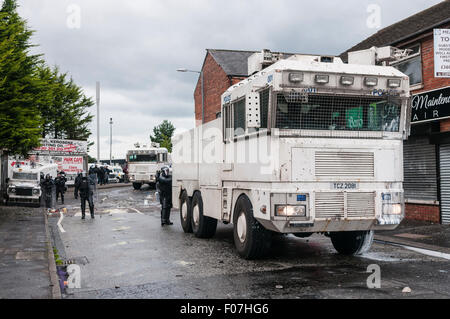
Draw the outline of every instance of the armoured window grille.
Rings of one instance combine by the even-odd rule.
[[[240,136],[245,134],[246,122],[246,117],[245,110],[246,106],[245,103],[245,99],[243,99],[233,104],[234,112],[234,136]]]
[[[401,100],[395,98],[377,97],[307,94],[303,93],[299,94],[285,94],[281,93],[277,95],[276,128],[285,129],[328,130],[355,131],[377,131],[398,132],[400,124],[401,104]]]
[[[270,89],[266,89],[266,90],[260,92],[260,118],[261,128],[267,128],[268,116],[269,105],[269,101]]]

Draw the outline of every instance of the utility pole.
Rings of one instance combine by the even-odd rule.
[[[96,93],[97,111],[97,162],[100,162],[100,82],[96,82]]]
[[[112,118],[110,118],[110,166],[112,166],[112,128],[113,122]]]

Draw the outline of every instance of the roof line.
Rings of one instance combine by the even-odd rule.
[[[390,44],[392,44],[397,43],[415,36],[429,30],[434,28],[437,26],[450,22],[450,18],[447,18],[435,24],[429,26],[413,33],[409,35],[403,37],[399,39],[389,43]]]

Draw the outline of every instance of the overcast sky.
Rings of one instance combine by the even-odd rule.
[[[193,92],[198,75],[191,73],[178,73],[175,69],[183,67],[199,71],[207,48],[246,50],[259,50],[266,48],[276,51],[308,53],[339,54],[380,29],[440,2],[439,0],[385,0],[381,1],[349,0],[345,1],[251,0],[188,0],[135,0],[129,1],[107,0],[19,0],[19,13],[28,20],[29,27],[36,31],[32,42],[40,45],[37,49],[50,65],[59,65],[62,71],[68,72],[89,96],[95,97],[95,82],[101,81],[101,159],[109,159],[109,118],[113,117],[113,158],[124,158],[128,148],[138,141],[148,141],[152,128],[167,118],[181,131],[192,128],[194,124],[194,109]],[[96,118],[92,126],[92,141],[96,141]],[[380,14],[380,27],[376,28],[377,23],[376,12],[378,7]],[[77,8],[80,8],[80,24],[78,29]],[[89,153],[96,158],[96,145]],[[96,115],[96,108],[92,107],[91,113]]]

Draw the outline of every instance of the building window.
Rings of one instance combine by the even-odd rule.
[[[246,123],[245,102],[245,98],[233,104],[234,114],[234,136],[240,136],[245,134]]]
[[[412,50],[408,57],[397,62],[390,64],[396,68],[403,73],[409,76],[410,80],[410,86],[422,84],[422,64],[421,55],[420,44],[407,48]]]

